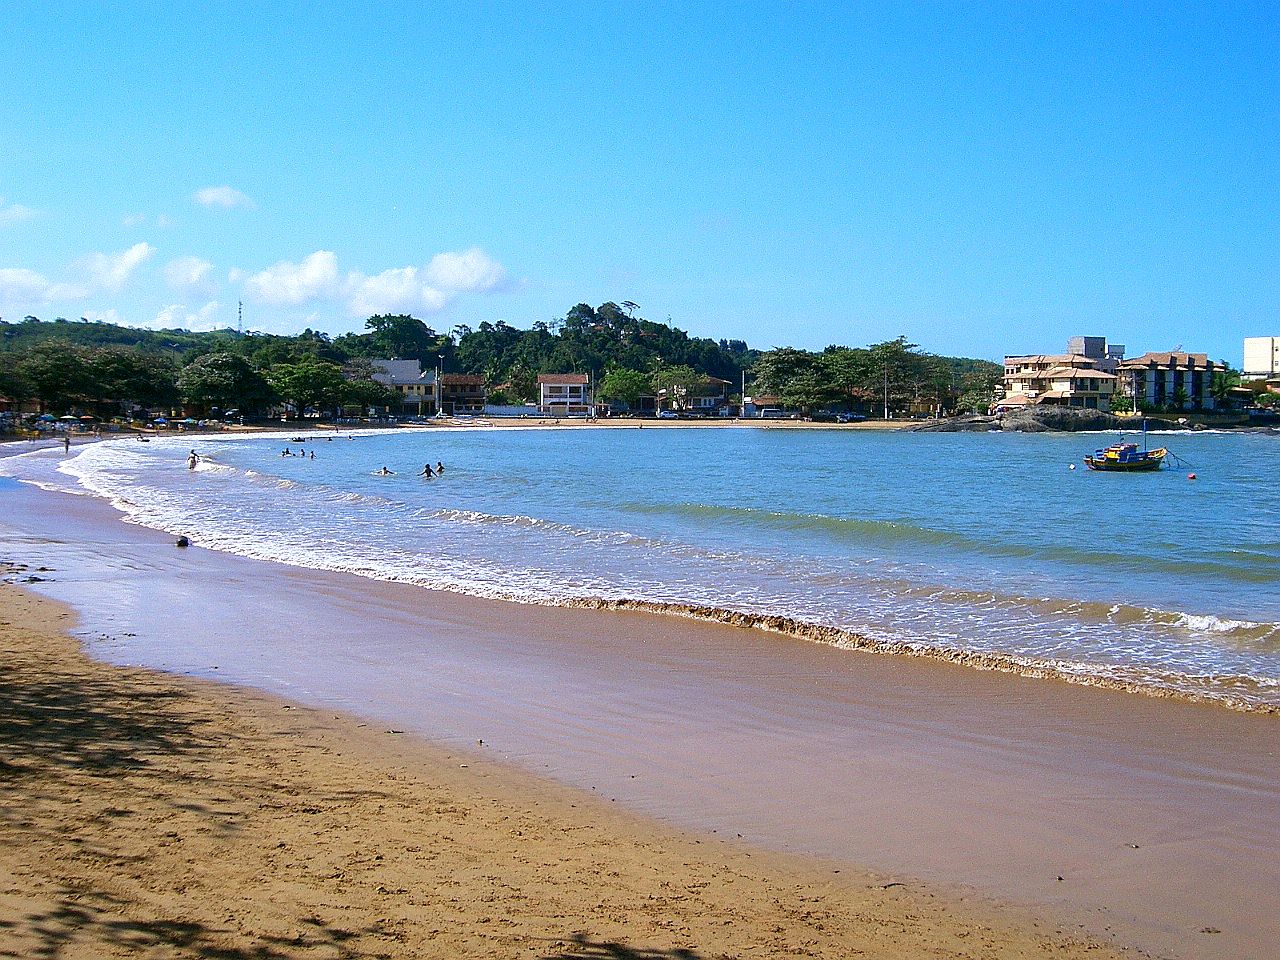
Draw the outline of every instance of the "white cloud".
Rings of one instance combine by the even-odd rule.
[[[287,261],[280,261],[268,269],[248,277],[244,282],[250,298],[262,303],[280,306],[296,306],[313,300],[331,300],[339,298],[343,289],[338,276],[336,255],[329,251],[316,251],[297,264]]]
[[[422,278],[425,272],[413,267],[405,267],[385,271],[371,278],[354,272],[348,276],[347,310],[356,317],[387,313],[438,312],[450,299],[447,294],[424,283]]]
[[[150,258],[156,249],[143,241],[115,254],[93,253],[83,261],[84,268],[95,285],[112,292],[119,291],[137,267]]]
[[[122,225],[126,227],[134,227],[145,223],[147,216],[145,213],[126,214],[121,221]]]
[[[194,331],[215,329],[218,325],[218,316],[221,305],[216,301],[211,301],[192,313],[184,304],[168,305],[161,309],[155,317],[154,326],[161,329],[184,329]]]
[[[31,220],[37,215],[37,211],[32,208],[17,204],[5,204],[5,198],[0,197],[0,224]]]
[[[171,288],[184,292],[200,294],[208,296],[216,292],[217,286],[212,274],[214,264],[194,256],[185,256],[172,261],[165,266],[164,273],[166,281]]]
[[[229,186],[222,186],[208,187],[197,190],[194,195],[195,202],[207,207],[220,207],[224,209],[243,208],[252,210],[256,208],[256,204],[245,194]]]
[[[46,304],[60,300],[84,299],[88,294],[88,289],[64,283],[52,282],[37,272],[23,268],[0,268],[0,303],[15,305]]]
[[[499,286],[505,278],[505,269],[479,248],[472,248],[463,252],[444,252],[434,256],[426,269],[427,281],[442,290],[453,293],[490,291]]]
[[[388,269],[372,276],[354,270],[341,277],[335,253],[317,250],[299,263],[282,261],[267,269],[246,277],[242,270],[232,269],[228,276],[231,283],[243,282],[248,298],[259,303],[277,306],[297,307],[306,304],[327,304],[343,307],[353,317],[384,313],[437,313],[460,294],[490,291],[500,286],[506,278],[505,269],[481,250],[475,249],[437,254],[426,267],[410,266]]]

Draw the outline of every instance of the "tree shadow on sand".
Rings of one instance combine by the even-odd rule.
[[[142,688],[108,679],[92,679],[81,675],[42,671],[38,675],[8,668],[0,673],[0,797],[16,792],[29,797],[32,785],[67,776],[117,777],[135,772],[162,758],[202,753],[213,748],[214,739],[202,730],[203,722],[172,709],[175,702],[190,698],[188,694],[172,688]]]
[[[245,936],[239,930],[217,929],[192,921],[155,918],[142,920],[122,917],[119,912],[129,905],[100,892],[75,893],[64,889],[56,907],[12,921],[0,921],[0,926],[22,926],[34,941],[29,957],[52,960],[68,954],[81,955],[86,945],[103,945],[141,955],[164,949],[166,955],[199,958],[203,960],[283,960],[314,955],[344,960],[370,955],[359,946],[362,937],[377,931],[351,931],[327,925],[314,917],[298,921],[299,931],[291,937],[256,934],[250,946],[232,946],[226,942],[232,935]]]
[[[639,948],[612,941],[595,941],[581,934],[575,934],[570,939],[572,946],[558,952],[544,955],[541,960],[628,960],[701,960],[701,955],[695,951],[687,948],[674,948],[667,950],[652,948]]]

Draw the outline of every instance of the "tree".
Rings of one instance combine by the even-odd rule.
[[[618,401],[630,409],[636,406],[640,398],[650,391],[650,376],[640,371],[615,366],[609,369],[601,379],[597,387],[596,394],[599,399],[607,401]]]
[[[655,392],[666,395],[666,399],[674,409],[684,409],[688,407],[692,399],[706,383],[706,376],[688,365],[658,366],[650,377],[650,383]]]
[[[537,374],[535,370],[523,364],[518,363],[509,369],[507,378],[511,393],[519,403],[537,399]]]
[[[88,350],[59,339],[36,344],[17,364],[18,376],[28,384],[35,397],[45,406],[57,410],[67,410],[74,402],[87,400],[93,391]]]
[[[408,315],[374,315],[367,320],[365,326],[371,332],[370,347],[377,356],[387,359],[414,359],[433,362],[446,339],[439,336],[420,320]]]
[[[348,362],[342,369],[345,382],[340,393],[340,401],[343,406],[357,406],[366,410],[371,407],[390,407],[398,402],[399,396],[396,390],[373,379],[375,371],[374,362],[365,358],[359,358]]]
[[[1112,395],[1110,399],[1110,409],[1112,413],[1120,414],[1133,412],[1134,408],[1134,403],[1133,398],[1117,390]]]
[[[1241,380],[1240,373],[1232,369],[1228,363],[1224,361],[1221,364],[1222,369],[1213,373],[1209,391],[1214,400],[1216,409],[1223,409],[1227,407],[1232,390],[1240,385]]]
[[[89,388],[93,399],[102,402],[126,405],[135,404],[149,407],[170,405],[177,399],[178,393],[176,386],[177,366],[170,357],[148,354],[124,346],[108,346],[92,352],[89,358]]]
[[[306,358],[296,363],[281,364],[272,368],[267,376],[271,384],[281,397],[293,405],[297,416],[303,416],[308,408],[332,411],[342,404],[346,383],[341,368],[332,362]]]
[[[242,356],[224,352],[202,355],[184,367],[178,377],[178,389],[186,402],[205,408],[217,407],[224,411],[234,409],[253,413],[266,406],[274,397],[272,387],[252,363]]]

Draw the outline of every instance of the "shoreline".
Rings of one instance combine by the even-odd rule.
[[[1135,697],[932,664],[833,650],[730,626],[683,624],[641,613],[520,609],[517,619],[508,604],[306,571],[197,550],[174,554],[171,537],[122,523],[103,502],[24,489],[10,501],[29,514],[27,555],[56,556],[56,580],[39,587],[89,612],[90,651],[113,658],[111,634],[132,630],[187,637],[195,660],[168,668],[248,684],[219,653],[230,612],[247,606],[306,628],[299,638],[268,628],[261,639],[280,645],[286,661],[310,654],[316,629],[369,639],[366,628],[459,635],[434,672],[461,675],[437,694],[440,712],[418,720],[417,733],[454,748],[474,742],[477,730],[500,759],[585,789],[598,784],[630,809],[706,836],[731,824],[758,845],[916,877],[956,897],[979,894],[1151,949],[1184,956],[1261,957],[1274,930],[1276,784],[1270,719]],[[492,716],[502,699],[526,688],[524,675],[486,692],[476,684],[506,682],[499,673],[462,674],[499,653],[551,688],[530,693],[553,703],[516,702],[509,717]],[[305,682],[274,688],[315,703],[324,677],[308,674]],[[357,691],[340,699],[341,710],[369,715],[380,706]],[[645,717],[673,697],[690,701],[653,729]],[[558,754],[568,729],[591,732],[591,740]],[[598,659],[610,677],[573,672],[584,657]],[[788,685],[761,693],[753,685],[758,674],[784,678]],[[809,806],[794,824],[774,824],[777,803],[794,815]],[[778,739],[782,755],[760,755],[760,736]],[[601,686],[603,715],[581,700]],[[726,784],[754,764],[762,780]],[[694,736],[715,745],[711,755],[691,740]],[[659,736],[665,756],[647,755]],[[815,679],[832,689],[810,696]],[[725,711],[723,725],[701,715]],[[392,702],[380,722],[404,709]],[[1235,829],[1224,846],[1223,822]],[[147,602],[132,588],[146,583]]]
[[[1240,684],[1226,692],[1181,689],[1159,677],[1136,677],[1123,671],[1068,669],[1049,659],[936,645],[918,637],[911,641],[878,639],[850,629],[796,616],[690,602],[653,600],[630,596],[554,596],[531,598],[495,590],[483,592],[449,589],[453,595],[520,605],[566,609],[635,612],[708,624],[723,624],[834,647],[843,650],[961,665],[971,669],[1117,691],[1139,696],[1208,705],[1237,712],[1267,716],[1280,716],[1280,705],[1249,699],[1256,689]],[[402,582],[422,587],[411,580],[386,579],[340,565],[297,565],[259,554],[231,551],[228,555],[358,577],[375,582]],[[277,434],[241,431],[236,434],[201,438],[228,441],[264,439]],[[199,533],[184,525],[165,528],[170,535],[187,537],[193,545],[202,546]],[[347,438],[397,434],[396,428],[344,433]],[[29,484],[62,496],[66,491],[42,481],[27,480]],[[9,454],[35,453],[33,449],[8,450],[0,446],[0,460]],[[333,439],[332,435],[319,431],[302,442]],[[523,429],[557,429],[552,424],[528,424]],[[127,513],[125,507],[113,503],[113,509]],[[480,426],[454,429],[485,429]]]
[[[168,956],[364,956],[573,957],[630,951],[656,958],[756,955],[834,956],[866,951],[882,957],[1120,957],[1112,948],[1010,910],[943,899],[917,884],[686,835],[608,807],[603,800],[352,718],[240,688],[92,661],[64,629],[74,615],[61,605],[4,583],[0,641],[7,665],[0,737],[4,806],[18,818],[0,818],[1,903],[9,920],[0,927],[0,952],[13,956],[74,949],[108,957],[160,949]]]

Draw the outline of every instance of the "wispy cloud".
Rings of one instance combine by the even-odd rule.
[[[27,221],[36,217],[38,212],[34,209],[20,204],[7,204],[4,197],[0,197],[0,224]]]
[[[226,185],[201,188],[194,193],[194,201],[206,207],[219,207],[225,209],[242,208],[251,210],[256,208],[254,201],[242,192]]]
[[[156,249],[146,242],[139,242],[126,250],[111,254],[101,253],[93,253],[83,261],[83,266],[94,285],[111,292],[118,292],[137,268],[154,254]]]
[[[167,329],[177,328],[195,331],[215,329],[218,325],[218,317],[222,306],[216,301],[212,301],[193,311],[185,305],[177,304],[165,306],[156,315],[153,324],[156,328]]]
[[[47,304],[55,301],[84,299],[90,293],[86,287],[51,281],[38,272],[23,268],[0,268],[0,304],[23,307],[38,304]]]
[[[210,296],[217,291],[217,284],[213,277],[213,264],[196,256],[185,256],[169,262],[164,269],[165,280],[172,289],[185,293]]]

